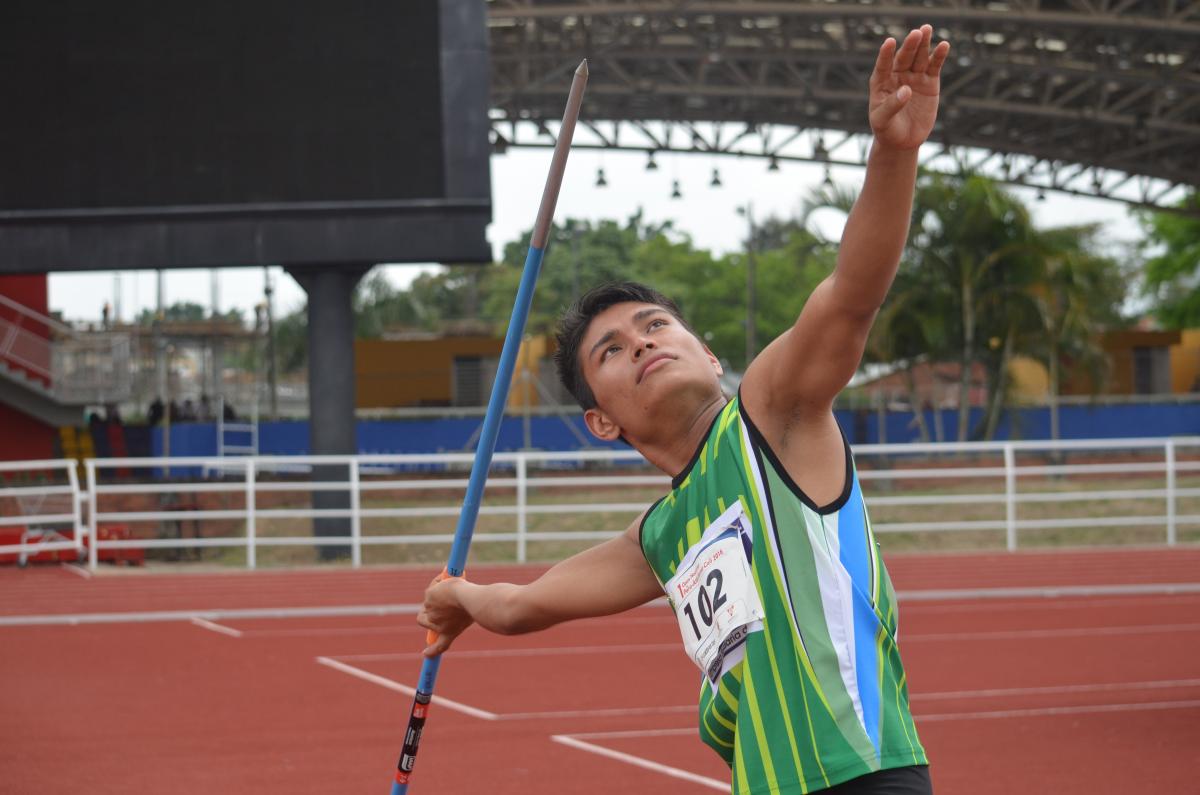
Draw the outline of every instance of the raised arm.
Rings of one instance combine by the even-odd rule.
[[[749,407],[764,417],[801,417],[827,413],[836,395],[846,386],[859,364],[872,322],[893,281],[908,232],[917,167],[917,151],[933,129],[938,106],[941,68],[950,49],[946,41],[931,49],[932,28],[928,25],[909,33],[900,47],[890,38],[881,46],[870,84],[869,117],[874,136],[862,190],[847,219],[834,272],[819,285],[808,300],[794,326],[777,338],[757,357],[745,375],[742,392]]]
[[[417,619],[419,624],[438,633],[437,641],[425,649],[426,656],[434,656],[448,650],[454,639],[474,623],[499,634],[516,634],[537,631],[567,620],[614,614],[643,604],[664,594],[661,587],[642,554],[638,536],[640,519],[619,536],[558,563],[537,580],[525,586],[503,583],[481,585],[458,579],[435,582],[426,590],[424,607]]]

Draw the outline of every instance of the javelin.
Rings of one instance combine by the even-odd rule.
[[[467,489],[444,577],[461,577],[465,570],[466,560],[510,387],[516,360],[530,309],[535,284],[539,274],[570,147],[588,76],[587,62],[585,58],[575,72],[532,234],[523,272],[502,350]],[[407,791],[440,665],[440,656],[424,659],[392,789],[392,795],[404,795]]]

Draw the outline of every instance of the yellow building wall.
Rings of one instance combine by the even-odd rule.
[[[1172,370],[1174,371],[1174,349],[1180,342],[1180,331],[1158,331],[1134,329],[1126,329],[1103,333],[1100,343],[1107,356],[1110,366],[1107,383],[1103,390],[1103,394],[1124,395],[1134,394],[1134,349],[1140,347],[1162,347],[1172,350]],[[1095,388],[1086,372],[1081,369],[1063,371],[1061,395],[1086,395],[1094,392]]]
[[[1190,329],[1181,331],[1181,338],[1179,343],[1170,349],[1170,363],[1172,383],[1172,392],[1177,393],[1186,393],[1194,391],[1200,391],[1200,329]]]
[[[412,340],[355,340],[356,404],[357,408],[379,408],[451,405],[453,396],[453,360],[458,356],[499,357],[503,340],[486,337],[465,336]]]
[[[356,404],[357,408],[385,408],[431,406],[450,406],[453,401],[453,361],[457,357],[499,358],[503,345],[503,339],[480,336],[456,336],[411,340],[355,340]],[[532,379],[536,378],[552,347],[550,341],[544,337],[527,337],[519,350],[508,402],[509,410],[539,405],[540,397]],[[531,375],[526,381],[525,372]]]
[[[1036,402],[1044,400],[1049,394],[1050,387],[1048,370],[1042,363],[1032,358],[1021,356],[1014,356],[1008,365],[1008,374],[1013,394],[1019,402],[1030,401]]]
[[[519,350],[507,406],[510,411],[523,410],[527,405],[531,407],[538,406],[542,403],[536,383],[542,364],[551,351],[551,346],[547,337],[535,337],[526,335]]]

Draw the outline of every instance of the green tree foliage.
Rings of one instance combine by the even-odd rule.
[[[279,373],[296,373],[307,367],[308,334],[307,308],[303,306],[298,309],[274,321],[276,359]]]
[[[163,319],[167,322],[198,322],[213,319],[210,315],[208,308],[195,302],[183,301],[169,305],[163,312]],[[135,321],[139,325],[149,326],[153,324],[157,318],[157,311],[150,309],[143,309]],[[242,315],[240,309],[231,309],[216,316],[217,320],[242,323]]]
[[[694,246],[688,237],[674,231],[669,224],[650,225],[636,215],[623,223],[568,220],[553,230],[535,297],[528,328],[533,333],[551,332],[560,314],[580,293],[603,282],[627,279],[644,282],[673,298],[694,330],[726,364],[739,369],[745,367],[746,274],[747,253],[718,256]],[[832,250],[796,223],[774,223],[771,227],[771,238],[783,244],[778,248],[756,251],[757,337],[764,345],[793,323],[803,302],[832,266]],[[523,240],[506,245],[504,261],[489,271],[484,313],[501,333],[508,321],[528,247]]]
[[[1180,208],[1189,211],[1191,215],[1163,212],[1140,214],[1139,218],[1146,235],[1145,244],[1146,256],[1144,274],[1145,291],[1153,302],[1156,316],[1165,327],[1176,329],[1200,327],[1200,217],[1195,216],[1200,210],[1200,193],[1194,192],[1180,203]]]
[[[1124,294],[1125,278],[1116,262],[1097,253],[1096,228],[1076,226],[1041,231],[1034,226],[1029,210],[995,183],[977,175],[961,177],[922,175],[916,191],[910,237],[897,279],[872,333],[870,351],[877,360],[899,362],[909,370],[918,360],[958,362],[960,367],[957,439],[992,436],[1008,396],[1008,375],[1013,356],[1027,354],[1047,364],[1056,390],[1059,367],[1064,362],[1095,364],[1099,361],[1096,333],[1102,326],[1117,323]],[[974,366],[983,365],[990,393],[983,426],[968,428],[970,377]]]
[[[868,360],[899,363],[908,373],[920,361],[961,363],[963,376],[957,438],[990,436],[1008,399],[1007,376],[1013,356],[1032,356],[1046,364],[1056,391],[1061,369],[1087,367],[1099,385],[1104,361],[1096,341],[1100,329],[1119,323],[1127,278],[1112,259],[1101,255],[1095,227],[1037,230],[1026,206],[983,177],[922,175],[915,194],[912,229],[896,282],[874,326],[867,353]],[[745,251],[718,256],[699,248],[668,224],[649,224],[638,214],[622,222],[568,219],[553,227],[527,329],[532,333],[551,333],[561,312],[582,292],[602,282],[629,279],[647,283],[675,299],[694,330],[730,368],[745,367],[747,262],[753,251],[756,275],[756,333],[761,347],[792,325],[815,286],[834,268],[838,246],[806,228],[812,212],[823,207],[849,212],[855,193],[830,184],[811,194],[799,219],[767,219],[757,224]],[[355,295],[356,332],[366,338],[397,330],[470,331],[504,334],[527,254],[528,232],[506,245],[502,261],[489,266],[450,266],[417,277],[406,289],[397,289],[379,271],[366,277]],[[305,312],[302,308],[276,322],[276,342],[281,372],[304,367],[307,347]],[[967,428],[969,373],[982,364],[992,393],[983,425]]]
[[[532,333],[547,333],[553,330],[557,317],[577,296],[595,284],[622,279],[647,280],[647,276],[635,262],[637,249],[645,242],[664,234],[670,227],[645,224],[640,215],[634,215],[623,224],[613,221],[587,222],[570,219],[552,228],[533,301],[527,328]],[[485,282],[484,315],[499,333],[503,333],[509,319],[526,258],[530,232],[526,231],[519,239],[506,244],[501,262],[489,272]]]

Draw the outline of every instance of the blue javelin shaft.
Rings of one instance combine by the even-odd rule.
[[[517,357],[529,314],[536,282],[539,275],[555,206],[588,72],[585,59],[576,70],[537,217],[496,374],[446,569],[447,576],[460,577],[465,571],[466,561],[507,401]],[[441,655],[424,659],[395,779],[392,785],[392,795],[406,795],[409,781],[440,667]]]

